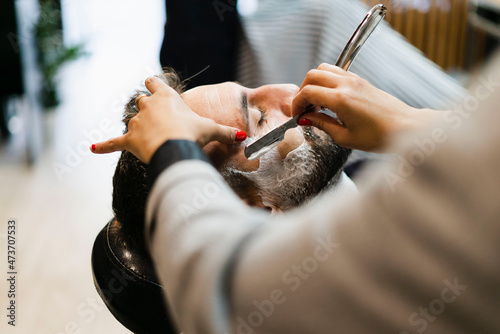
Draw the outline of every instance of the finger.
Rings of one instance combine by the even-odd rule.
[[[326,71],[331,73],[343,76],[356,76],[356,75],[341,68],[337,66],[326,63],[322,63],[322,64],[318,66],[318,70],[322,71]]]
[[[342,77],[338,74],[327,71],[321,70],[310,70],[307,74],[300,88],[301,89],[308,85],[315,85],[322,86],[330,88],[334,88],[338,87],[341,81]]]
[[[328,88],[315,85],[307,85],[296,95],[292,102],[292,116],[294,116],[301,113],[304,109],[310,105],[315,105],[327,107],[334,110],[337,104],[337,102],[340,98],[339,91],[331,88]]]
[[[306,119],[310,121],[314,127],[322,130],[329,135],[340,145],[344,144],[347,134],[348,136],[348,129],[333,118],[327,115],[320,113],[315,112],[306,115],[301,119]]]
[[[151,93],[152,94],[160,92],[163,93],[170,94],[175,91],[164,82],[164,81],[157,77],[150,77],[145,80],[146,89],[147,88]]]
[[[150,97],[146,94],[141,94],[137,96],[135,100],[135,104],[138,111],[140,111],[143,106],[144,105],[140,104],[146,102],[142,100],[146,99]]]
[[[302,88],[292,101],[291,116],[292,117],[301,113],[309,106],[313,103],[309,101],[314,98],[309,90],[311,86],[307,86],[303,88]]]
[[[212,134],[212,138],[209,139],[213,140],[218,141],[225,144],[233,144],[244,141],[247,137],[247,133],[236,128],[217,124],[215,124],[215,128]]]
[[[91,145],[90,149],[93,153],[98,154],[102,154],[109,153],[117,151],[121,151],[126,150],[126,138],[127,134],[125,134],[125,135],[107,140],[108,141],[98,143]]]

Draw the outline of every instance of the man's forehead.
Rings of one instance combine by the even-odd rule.
[[[201,95],[208,94],[219,94],[219,92],[226,94],[230,93],[234,93],[238,91],[241,91],[244,87],[239,84],[235,82],[226,82],[222,83],[209,85],[198,86],[190,89],[183,93],[182,96],[196,97],[200,97]]]
[[[190,108],[201,116],[213,119],[218,123],[233,126],[241,126],[243,121],[241,110],[241,98],[244,88],[239,84],[232,82],[226,82],[219,84],[199,86],[191,89],[182,94],[183,99]]]

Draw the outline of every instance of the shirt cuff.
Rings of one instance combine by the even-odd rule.
[[[149,186],[152,187],[152,186],[160,174],[166,169],[175,163],[184,160],[201,160],[210,163],[210,161],[197,143],[186,140],[168,140],[160,146],[154,154],[151,160],[147,170]]]

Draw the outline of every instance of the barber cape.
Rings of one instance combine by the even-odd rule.
[[[355,196],[359,195],[358,189],[352,180],[343,172],[342,172],[340,177],[338,181],[333,185],[316,197],[309,202],[314,202],[325,203],[326,206],[337,201],[344,200],[349,197]]]

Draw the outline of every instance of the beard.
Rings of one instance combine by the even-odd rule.
[[[351,150],[338,146],[331,137],[318,129],[314,130],[310,127],[301,128],[305,139],[298,148],[290,152],[285,158],[281,157],[276,146],[261,158],[258,170],[251,172],[244,172],[231,168],[228,176],[239,179],[243,177],[252,183],[264,206],[285,211],[296,207],[315,197],[326,189],[336,184],[341,174]]]

